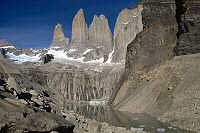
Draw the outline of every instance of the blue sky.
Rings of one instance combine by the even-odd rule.
[[[132,7],[138,0],[1,0],[0,9],[0,39],[7,39],[15,44],[19,47],[48,47],[52,40],[53,33],[54,27],[58,22],[62,24],[66,36],[71,37],[71,29],[72,21],[73,17],[80,8],[83,8],[85,13],[88,24],[90,24],[94,15],[97,14],[97,15],[104,14],[108,19],[110,27],[113,32],[115,22],[118,14],[123,8]]]

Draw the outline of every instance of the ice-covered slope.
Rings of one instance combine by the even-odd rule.
[[[39,50],[29,50],[29,52],[25,52],[23,51],[17,52],[14,50],[8,51],[7,54],[8,58],[10,59],[16,63],[20,64],[26,62],[40,63],[41,61],[41,57],[46,54],[52,54],[54,56],[54,60],[52,61],[57,62],[67,64],[72,61],[74,62],[83,63],[91,63],[102,64],[104,61],[104,57],[100,57],[102,58],[86,61],[83,60],[87,57],[84,57],[84,55],[88,54],[93,49],[88,49],[84,51],[82,56],[78,58],[76,58],[68,56],[68,53],[76,51],[75,49],[71,49],[67,51],[66,51],[63,49],[55,49],[52,48],[48,49],[43,50],[45,51]],[[111,62],[109,61],[106,63]],[[108,58],[110,59],[112,57]]]

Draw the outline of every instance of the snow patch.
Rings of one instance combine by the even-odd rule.
[[[0,46],[0,50],[1,48],[5,49],[10,49],[8,48],[13,49],[16,47],[12,46],[3,46],[1,47]]]
[[[71,49],[67,52],[73,52],[77,51],[77,49]]]
[[[130,23],[128,22],[124,22],[121,24],[127,25]]]
[[[91,51],[95,49],[88,49],[82,54],[85,55]]]
[[[89,105],[94,106],[102,106],[107,104],[109,102],[105,99],[94,99],[90,101],[89,100]]]
[[[95,63],[93,64],[97,63],[100,63],[101,65],[104,61],[104,57],[103,57],[99,59],[98,59],[85,62],[86,63]]]
[[[114,47],[112,51],[112,52],[109,53],[109,56],[107,61],[105,62],[107,63],[111,63],[113,57],[114,51]]]
[[[16,63],[20,63],[29,62],[27,61],[32,62],[39,62],[40,58],[40,54],[38,54],[35,56],[31,56],[24,54],[19,55],[15,55],[12,53],[7,53],[7,54],[12,61],[13,59]]]

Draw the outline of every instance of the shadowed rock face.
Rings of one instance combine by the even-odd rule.
[[[51,47],[57,47],[64,48],[69,47],[69,39],[67,38],[65,38],[65,36],[63,32],[62,27],[60,24],[57,24],[55,27],[53,39],[53,43],[52,41]]]
[[[72,44],[70,45],[79,45],[83,44],[87,42],[89,37],[88,36],[88,27],[86,22],[85,17],[83,10],[84,9],[80,9],[75,16],[73,20],[72,29],[72,42],[71,40]]]
[[[148,71],[156,66],[156,65],[166,61],[167,60],[172,58],[173,56],[173,50],[176,45],[176,40],[177,27],[175,15],[175,2],[172,2],[172,1],[168,4],[163,3],[163,4],[159,1],[155,2],[149,1],[146,0],[141,2],[143,6],[142,17],[142,21],[144,26],[144,30],[140,33],[137,36],[133,42],[129,44],[128,49],[127,47],[126,68],[126,74],[128,79],[131,79],[131,81],[136,82],[137,76],[137,72],[144,71]],[[116,98],[115,104],[117,104],[123,96],[120,95],[124,95],[125,98],[127,94],[118,93],[120,94],[119,98]],[[166,21],[166,17],[168,18]],[[138,85],[134,85],[135,87]],[[126,88],[128,88],[127,85]]]
[[[99,16],[99,17],[95,15],[93,19],[92,23],[89,28],[89,39],[92,43],[93,41],[95,46],[96,44],[98,47],[99,43],[100,45],[105,47],[105,51],[107,49],[111,50],[113,45],[111,44],[113,44],[112,39],[112,34],[110,30],[107,18],[103,15]]]
[[[143,30],[142,17],[141,13],[143,9],[142,5],[138,5],[132,9],[125,9],[121,11],[117,19],[117,20],[114,31],[114,49],[113,62],[124,62],[125,60],[126,52],[128,44],[132,41],[133,41],[137,34]]]
[[[176,0],[177,9],[177,13],[176,16],[179,27],[179,31],[177,34],[178,39],[177,46],[175,50],[176,54],[179,55],[183,55],[199,53],[200,51],[200,13],[199,15],[200,9],[200,2],[197,0]]]
[[[144,30],[136,36],[135,40],[129,44],[127,49],[125,77],[122,85],[117,94],[113,103],[114,107],[122,111],[129,111],[135,113],[147,113],[158,118],[159,120],[168,121],[173,125],[178,126],[184,129],[189,129],[194,131],[198,131],[200,117],[194,114],[199,114],[199,100],[196,100],[200,93],[199,86],[199,79],[195,78],[199,76],[199,54],[175,57],[174,56],[174,48],[184,34],[179,34],[180,30],[177,21],[176,14],[180,12],[175,0],[167,0],[169,1],[159,0],[154,1],[146,0],[142,0],[141,3],[143,5],[142,18]],[[198,46],[198,44],[195,44],[196,39],[190,38],[192,43]],[[177,32],[179,35],[179,39],[177,39]],[[195,36],[191,34],[191,38]]]

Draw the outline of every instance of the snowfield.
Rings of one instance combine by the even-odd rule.
[[[54,56],[54,60],[52,61],[56,62],[68,64],[71,61],[82,63],[100,64],[105,64],[103,63],[104,61],[104,57],[103,57],[99,59],[88,61],[86,62],[84,61],[85,57],[78,58],[76,59],[72,57],[68,57],[67,54],[67,52],[63,50],[56,50],[52,48],[53,49],[48,49],[47,55],[48,54],[52,54]],[[18,55],[13,54],[15,53],[9,53],[8,51],[7,55],[9,58],[10,59],[14,61],[16,63],[21,64],[19,63],[30,62],[36,62],[34,63],[40,62],[41,54],[37,54],[32,56],[24,54]],[[113,52],[114,54],[114,49],[109,55],[109,57],[106,63],[107,65],[107,63],[111,63]],[[93,50],[94,49],[87,49],[87,50],[83,52],[83,56],[84,55]],[[76,51],[76,49],[70,49],[68,52]],[[33,53],[37,52],[38,51],[33,51]]]

